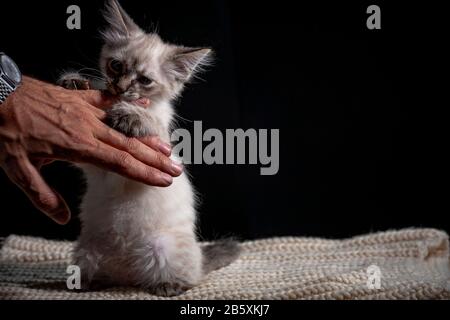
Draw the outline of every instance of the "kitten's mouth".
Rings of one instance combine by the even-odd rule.
[[[117,95],[122,99],[129,102],[134,104],[145,108],[149,106],[150,104],[150,99],[145,97],[140,97],[136,94],[134,93],[130,94],[125,92],[120,94],[116,88],[109,81],[107,87],[112,95]]]
[[[136,97],[128,95],[122,94],[119,96],[124,100],[134,104],[138,106],[146,108],[147,107],[150,105],[150,99],[145,97]]]
[[[150,99],[145,97],[141,97],[137,99],[131,102],[133,102],[133,103],[139,106],[146,107],[148,107],[150,104]]]

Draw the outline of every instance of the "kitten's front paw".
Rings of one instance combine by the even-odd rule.
[[[115,109],[114,108],[109,110],[108,111],[105,119],[105,123],[112,128],[130,137],[141,137],[151,135],[152,133],[149,127],[144,122],[141,115],[135,113],[131,113],[127,110],[119,108]]]
[[[175,296],[179,295],[190,289],[192,287],[178,283],[161,283],[151,289],[151,293],[160,296],[168,297]]]
[[[72,90],[88,90],[91,88],[90,83],[90,81],[84,77],[76,73],[68,73],[63,75],[62,75],[58,81],[57,80],[57,84],[67,89]]]

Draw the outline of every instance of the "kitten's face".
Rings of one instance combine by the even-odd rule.
[[[155,102],[162,99],[171,99],[176,97],[181,91],[185,82],[191,78],[198,67],[205,64],[211,49],[195,48],[188,48],[164,43],[157,34],[147,34],[136,25],[115,0],[109,0],[106,7],[105,16],[110,25],[103,33],[105,41],[100,60],[100,67],[106,78],[107,88],[112,94],[120,96],[125,101],[137,101],[141,103],[150,101]]]
[[[140,34],[119,45],[110,45],[106,43],[102,51],[100,64],[103,73],[107,78],[107,87],[110,92],[115,95],[119,95],[122,99],[129,101],[134,101],[144,97],[154,101],[163,98],[169,98],[176,95],[177,84],[164,71],[163,67],[170,50],[170,46],[164,44],[157,35]]]

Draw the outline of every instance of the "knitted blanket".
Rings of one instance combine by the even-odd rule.
[[[227,267],[213,272],[198,286],[173,299],[450,299],[449,245],[447,233],[432,229],[406,229],[398,231],[393,231],[370,234],[342,240],[330,240],[315,238],[287,237],[242,242],[243,251],[239,259]],[[71,260],[72,242],[54,241],[31,237],[11,235],[5,239],[0,254],[0,299],[163,299],[136,288],[114,287],[99,291],[83,292],[68,289],[66,283],[67,276],[66,269]]]

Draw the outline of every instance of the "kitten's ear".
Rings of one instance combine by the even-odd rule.
[[[136,33],[140,32],[141,29],[134,22],[124,10],[118,2],[117,0],[107,0],[103,14],[105,18],[109,25],[107,29],[102,33],[104,37],[106,42],[114,42],[126,39]]]
[[[177,81],[185,82],[191,79],[194,74],[200,71],[211,63],[211,58],[212,50],[208,48],[197,48],[179,47],[175,47],[173,53],[169,59],[168,64],[168,71],[174,76]]]

